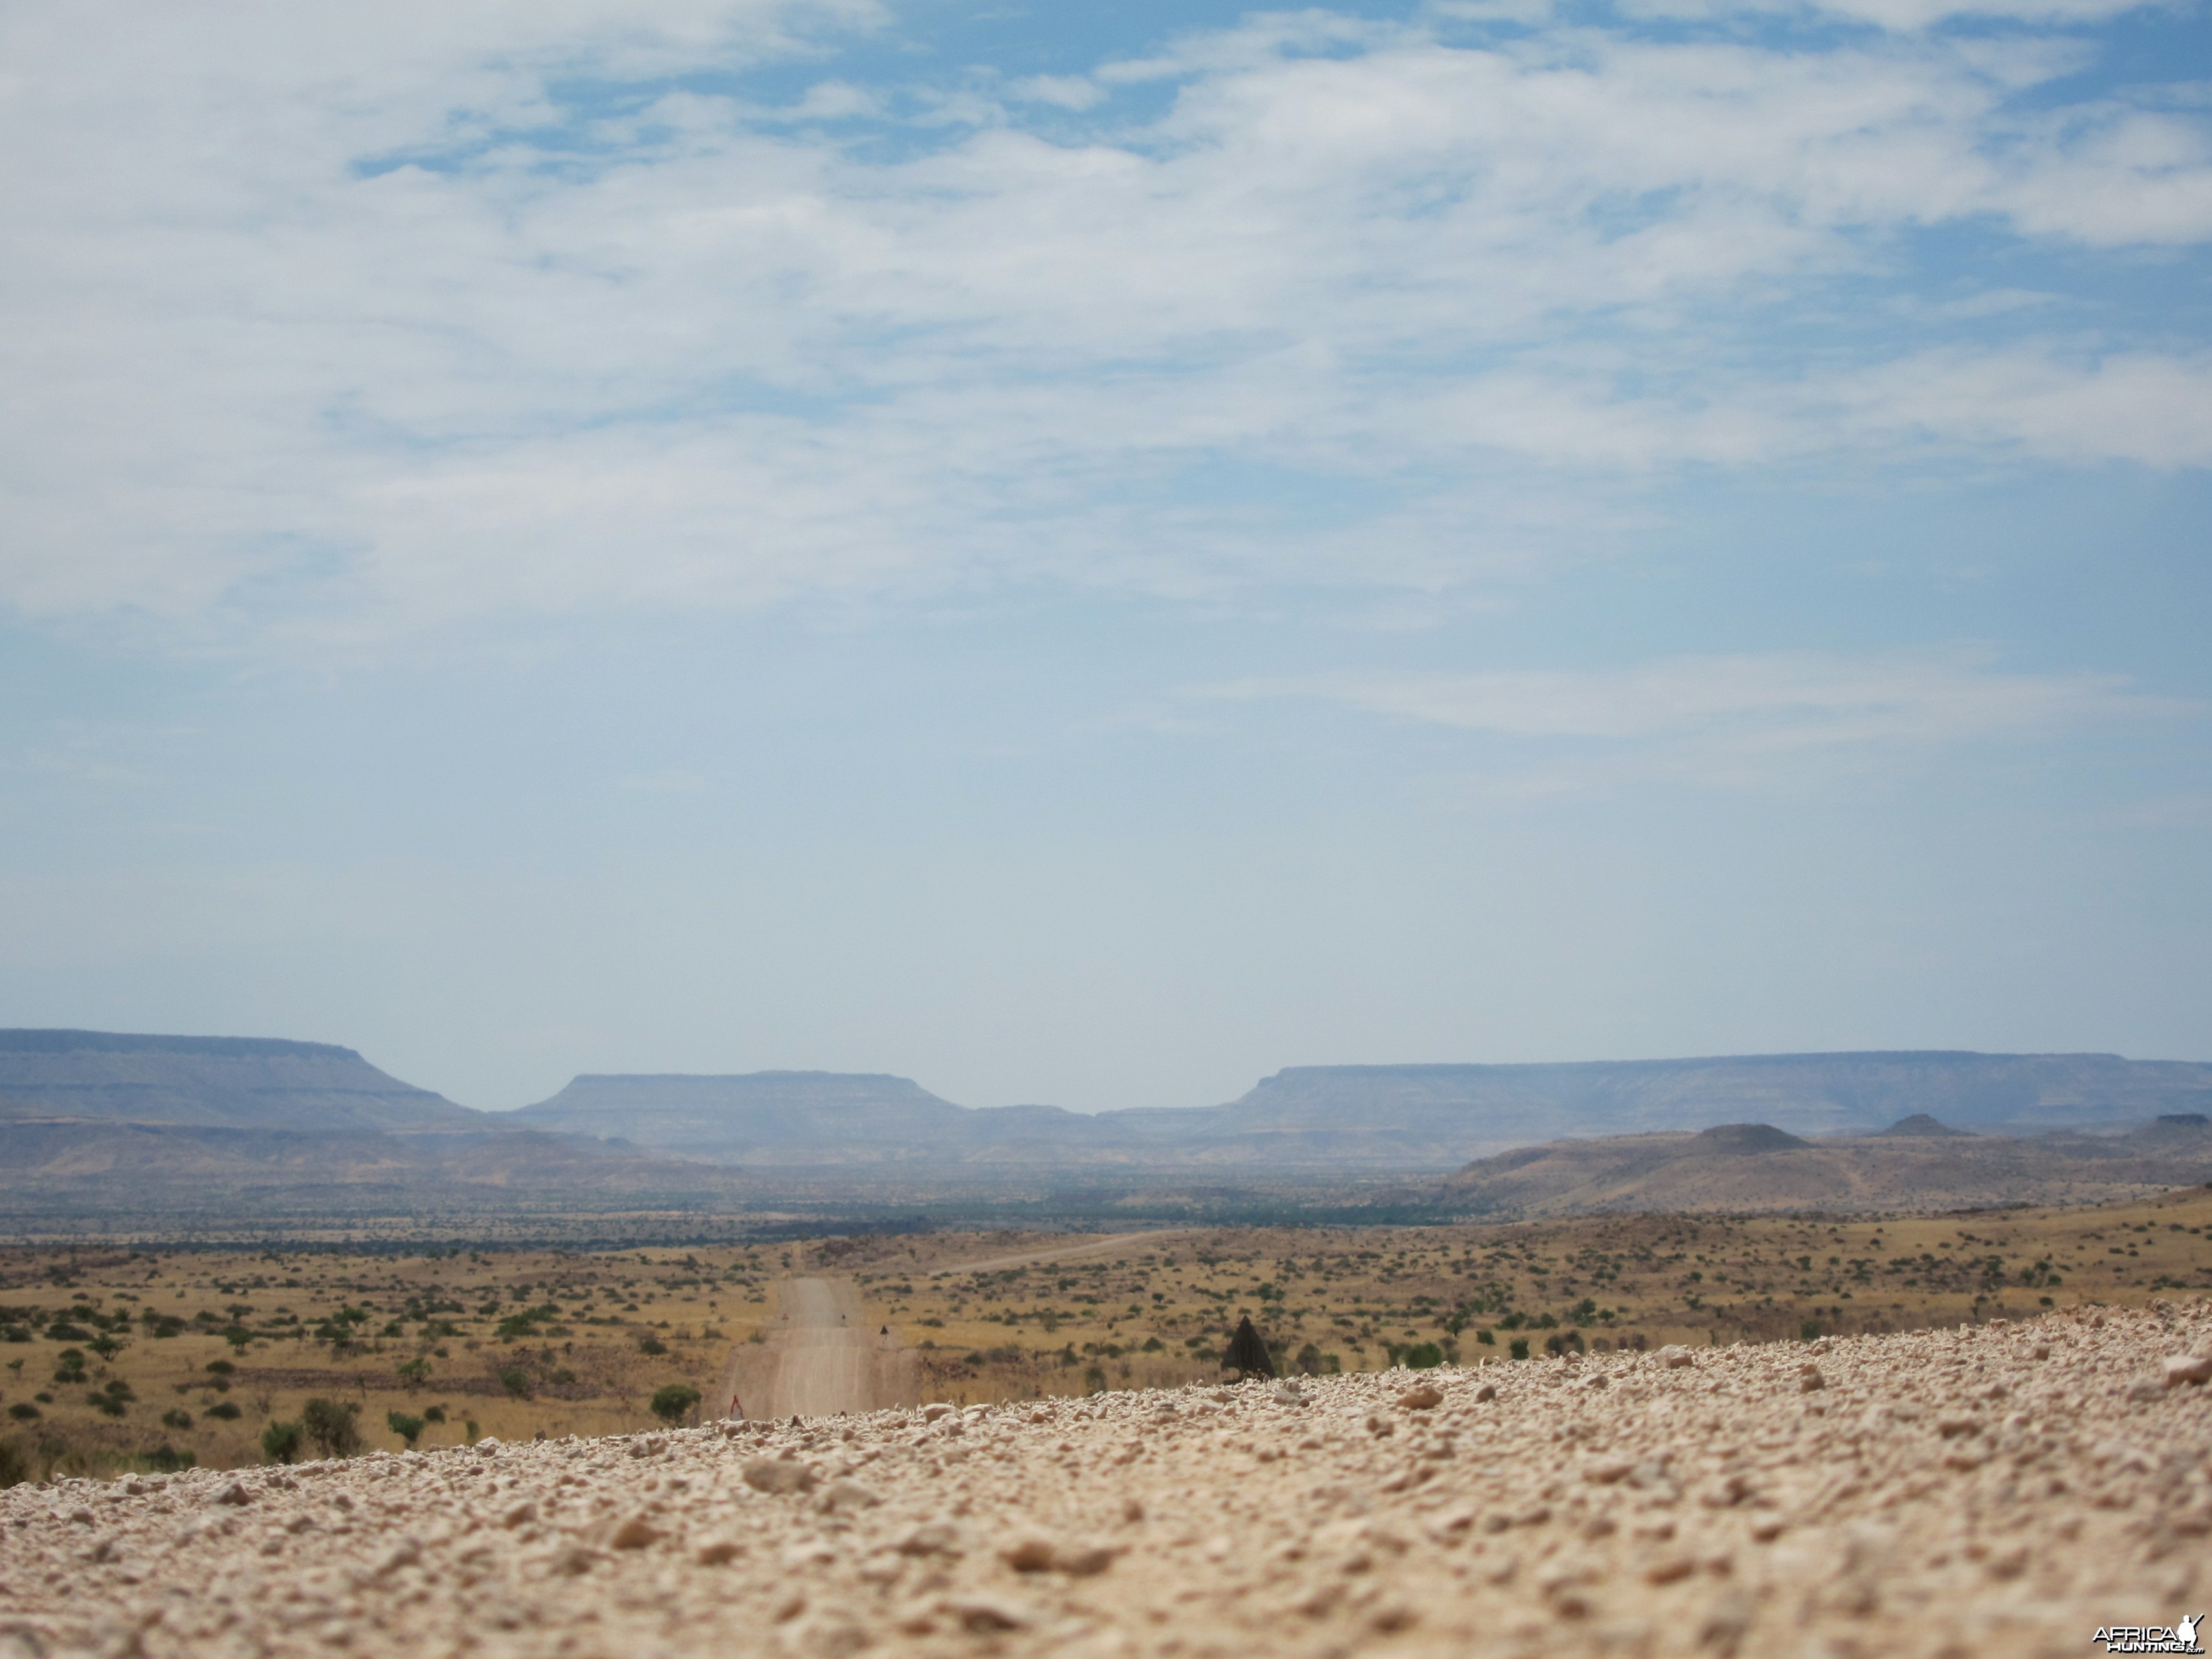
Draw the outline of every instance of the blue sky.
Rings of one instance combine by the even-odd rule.
[[[1311,9],[543,0],[532,5],[27,9],[0,15],[10,259],[0,272],[0,1022],[331,1039],[471,1105],[520,1105],[585,1070],[889,1069],[969,1104],[1163,1105],[1221,1100],[1283,1064],[1948,1046],[2212,1058],[2212,37],[2202,8],[2094,0],[1492,3]]]

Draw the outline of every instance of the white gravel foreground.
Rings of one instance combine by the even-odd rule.
[[[2101,1655],[2100,1627],[2174,1626],[2212,1602],[2212,1307],[2191,1304],[1954,1331],[1333,1378],[969,1408],[447,1450],[248,1471],[24,1486],[0,1493],[0,1659],[59,1655]]]

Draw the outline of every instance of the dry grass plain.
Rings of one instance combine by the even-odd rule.
[[[2139,1307],[2154,1295],[2212,1289],[2212,1189],[2110,1206],[1877,1218],[1620,1216],[1500,1225],[1422,1228],[1193,1230],[1101,1237],[946,1233],[684,1250],[174,1249],[149,1245],[0,1251],[0,1451],[16,1474],[258,1464],[268,1424],[296,1421],[312,1396],[354,1403],[366,1449],[404,1449],[387,1417],[425,1418],[416,1445],[629,1432],[656,1426],[650,1400],[670,1385],[698,1389],[711,1415],[732,1346],[777,1329],[780,1285],[800,1275],[849,1279],[868,1323],[916,1352],[922,1396],[966,1404],[1216,1381],[1226,1334],[1249,1315],[1290,1372],[1378,1371],[1402,1362],[1512,1363],[1516,1342],[1534,1356],[1885,1332],[2024,1316],[2081,1305]]]
[[[1567,1346],[1589,1351],[1898,1331],[2091,1304],[2137,1307],[2157,1292],[2212,1288],[2212,1188],[2191,1188],[2123,1205],[1866,1218],[1633,1214],[1507,1224],[1408,1228],[1190,1230],[1079,1243],[1052,1237],[954,1236],[840,1241],[836,1248],[877,1320],[921,1349],[933,1394],[957,1403],[1210,1381],[1229,1333],[1247,1316],[1267,1338],[1280,1371],[1380,1370],[1398,1363],[1510,1361],[1519,1343],[1536,1357]]]

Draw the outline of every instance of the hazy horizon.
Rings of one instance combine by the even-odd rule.
[[[0,409],[0,1024],[326,1039],[466,1105],[511,1109],[589,1072],[883,1071],[970,1106],[1215,1104],[1285,1066],[1912,1049],[2212,1055],[2212,50],[2203,8],[2099,0],[1363,3],[1267,12],[1215,5],[971,12],[928,0],[590,0],[314,12],[257,1],[219,9],[10,12],[0,349],[18,395]]]

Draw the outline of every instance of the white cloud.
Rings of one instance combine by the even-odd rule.
[[[2088,249],[2194,245],[2212,235],[2212,161],[2203,112],[2106,101],[2051,110],[2015,101],[2081,61],[2078,42],[1896,40],[1813,49],[1557,27],[1486,49],[1318,11],[1258,18],[1146,59],[1006,88],[1091,137],[1048,142],[994,102],[963,135],[888,117],[896,90],[825,75],[794,105],[654,87],[578,111],[556,89],[581,71],[615,83],[818,51],[825,32],[883,25],[873,5],[719,0],[636,8],[570,4],[385,9],[374,19],[254,4],[208,12],[10,13],[0,33],[14,78],[0,133],[15,257],[0,279],[0,373],[34,392],[0,412],[6,507],[0,602],[37,615],[122,609],[188,620],[233,611],[324,642],[485,615],[747,604],[1038,576],[1184,592],[1266,578],[1435,589],[1540,550],[1546,519],[1608,513],[1598,495],[1685,461],[1747,467],[1849,450],[1896,458],[2013,452],[2069,464],[2205,465],[2212,378],[2203,351],[2160,339],[1986,338],[2005,307],[1911,310],[1911,334],[1832,349],[1819,333],[1840,282],[1911,298],[1898,240],[1936,224]],[[1221,465],[1354,482],[1381,502],[1331,525],[1183,485]],[[1134,123],[1096,98],[1149,77],[1177,82],[1164,115]],[[1443,495],[1415,473],[1480,482]]]
[[[1389,718],[1496,738],[1541,741],[1545,760],[1510,774],[1515,791],[1546,793],[1607,785],[1632,777],[1672,776],[1712,783],[1749,783],[1808,761],[1863,760],[1950,746],[2049,740],[2095,725],[2202,716],[2198,703],[2141,692],[2125,676],[2084,672],[2039,674],[1996,670],[1978,651],[1867,655],[1796,653],[1674,658],[1617,671],[1499,670],[1455,674],[1342,674],[1239,682],[1206,689],[1196,695],[1233,701],[1320,700]],[[1559,759],[1561,742],[1581,750]]]
[[[1007,85],[1008,94],[1020,100],[1045,104],[1064,109],[1079,112],[1093,108],[1106,98],[1106,91],[1094,81],[1081,76],[1037,76],[1015,80]]]

